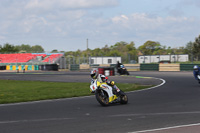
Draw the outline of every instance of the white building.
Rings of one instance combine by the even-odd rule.
[[[90,60],[90,64],[117,64],[118,60],[121,64],[121,57],[90,57],[89,60]]]
[[[190,59],[189,58],[187,54],[183,54],[181,55],[143,55],[138,57],[138,63],[157,63],[161,61],[169,61],[173,63],[174,62],[186,62]]]

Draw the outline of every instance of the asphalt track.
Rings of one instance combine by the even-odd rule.
[[[0,132],[5,133],[82,133],[128,133],[126,132],[135,133],[133,132],[142,133],[142,132],[149,133],[169,133],[173,132],[188,133],[199,133],[200,125],[200,85],[195,81],[191,72],[133,72],[130,77],[122,76],[110,77],[117,82],[138,82],[146,84],[160,84],[162,80],[136,77],[135,76],[153,77],[165,79],[166,83],[159,87],[147,90],[128,93],[129,101],[128,105],[114,105],[107,107],[103,107],[98,104],[94,96],[86,97],[55,100],[24,103],[16,104],[0,105]],[[0,78],[4,79],[31,80],[51,81],[70,82],[85,82],[89,80],[87,73],[72,73],[52,73],[42,74],[38,73],[30,74],[29,73],[23,74],[0,73]]]

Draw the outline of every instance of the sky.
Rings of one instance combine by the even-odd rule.
[[[87,46],[87,38],[88,40],[88,46],[90,49],[101,48],[107,45],[109,46],[114,45],[118,42],[123,41],[129,43],[133,41],[137,48],[149,40],[158,42],[162,45],[169,47],[177,47],[186,46],[187,42],[194,41],[200,34],[200,0],[0,0],[0,45],[7,43],[14,45],[28,44],[32,46],[37,45],[41,45],[45,51],[51,51],[55,49],[59,51],[69,51],[86,50]]]

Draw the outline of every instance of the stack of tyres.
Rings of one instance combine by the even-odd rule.
[[[102,75],[106,74],[104,72],[105,69],[103,67],[99,67],[98,69],[98,73],[100,74],[104,74]]]

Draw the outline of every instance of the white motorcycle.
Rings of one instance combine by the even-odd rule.
[[[99,86],[101,87],[97,87],[97,80],[93,80],[95,81],[91,83],[90,87],[90,91],[93,93],[95,93],[96,98],[99,103],[103,106],[108,106],[109,104],[116,103],[127,104],[128,102],[128,98],[126,94],[121,90],[120,93],[120,95],[117,95],[113,93],[113,88],[105,83],[103,83]]]

